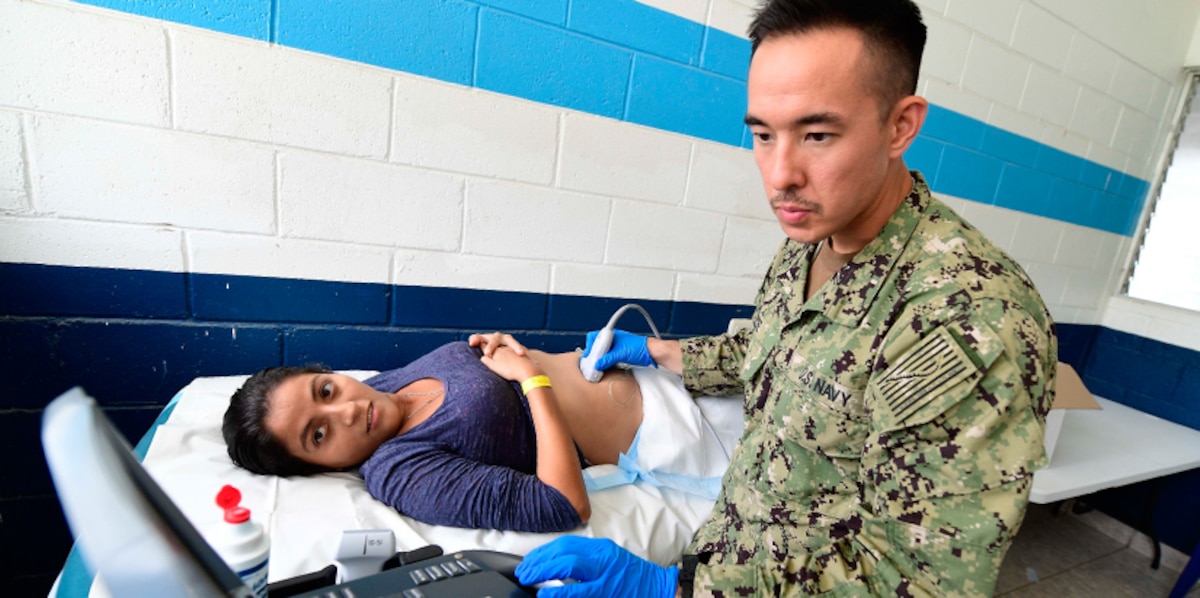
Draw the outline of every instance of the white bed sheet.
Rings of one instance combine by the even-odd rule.
[[[331,563],[343,530],[392,529],[399,550],[409,550],[435,543],[447,551],[477,548],[523,554],[559,535],[467,529],[428,525],[398,514],[395,510],[372,498],[357,475],[345,473],[286,479],[251,474],[235,467],[228,458],[219,425],[231,394],[244,382],[245,376],[197,378],[174,398],[174,411],[155,433],[143,464],[198,529],[220,524],[222,513],[213,500],[223,484],[236,485],[255,520],[264,525],[271,538],[270,577],[271,582],[320,569]],[[676,563],[694,533],[710,513],[714,502],[666,488],[656,488],[641,481],[591,493],[592,518],[587,525],[565,533],[576,535],[609,538],[638,555],[661,564]],[[740,399],[701,399],[701,411],[717,426],[741,426],[741,403]],[[345,372],[362,379],[373,372]]]

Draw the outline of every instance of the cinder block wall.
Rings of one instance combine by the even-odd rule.
[[[38,418],[46,400],[73,384],[83,384],[134,440],[178,388],[197,375],[247,373],[265,365],[320,360],[336,367],[389,368],[473,330],[512,329],[536,346],[568,351],[628,299],[644,304],[671,336],[720,331],[729,317],[746,315],[761,275],[782,236],[765,204],[742,122],[750,0],[541,0],[271,1],[220,2],[0,0],[0,336],[0,363],[10,388],[0,401],[0,435],[10,449],[0,476],[0,556],[17,586],[41,592],[61,565],[69,540],[36,446]],[[1101,325],[1182,347],[1180,373],[1200,367],[1200,341],[1164,336],[1194,321],[1141,313],[1138,304],[1109,315],[1181,88],[1179,72],[1200,9],[1183,2],[1149,8],[1120,0],[1049,2],[1040,0],[922,0],[931,38],[918,91],[934,103],[926,129],[907,157],[943,197],[1018,258],[1038,284],[1064,332],[1064,354],[1083,367],[1106,342]]]

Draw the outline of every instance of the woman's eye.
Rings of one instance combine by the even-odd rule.
[[[319,445],[323,440],[326,434],[325,428],[326,427],[322,426],[315,429],[313,435],[313,440],[314,444]]]
[[[320,393],[322,398],[328,398],[332,396],[333,390],[333,384],[330,382],[325,382],[320,388]]]

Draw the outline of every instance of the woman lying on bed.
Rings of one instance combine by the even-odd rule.
[[[580,464],[615,464],[620,453],[630,448],[642,420],[642,398],[633,374],[619,370],[607,371],[599,384],[587,383],[579,372],[577,353],[550,354],[525,348],[507,334],[472,335],[467,342],[449,343],[401,368],[384,372],[362,382],[318,367],[271,367],[252,376],[233,396],[224,418],[223,431],[233,463],[255,473],[285,476],[358,469],[370,494],[403,514],[428,523],[461,527],[541,532],[562,531],[583,525],[591,515]]]

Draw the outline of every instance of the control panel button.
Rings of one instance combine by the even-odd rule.
[[[423,585],[431,582],[432,580],[424,570],[420,569],[415,569],[410,572],[410,578],[418,585]]]

